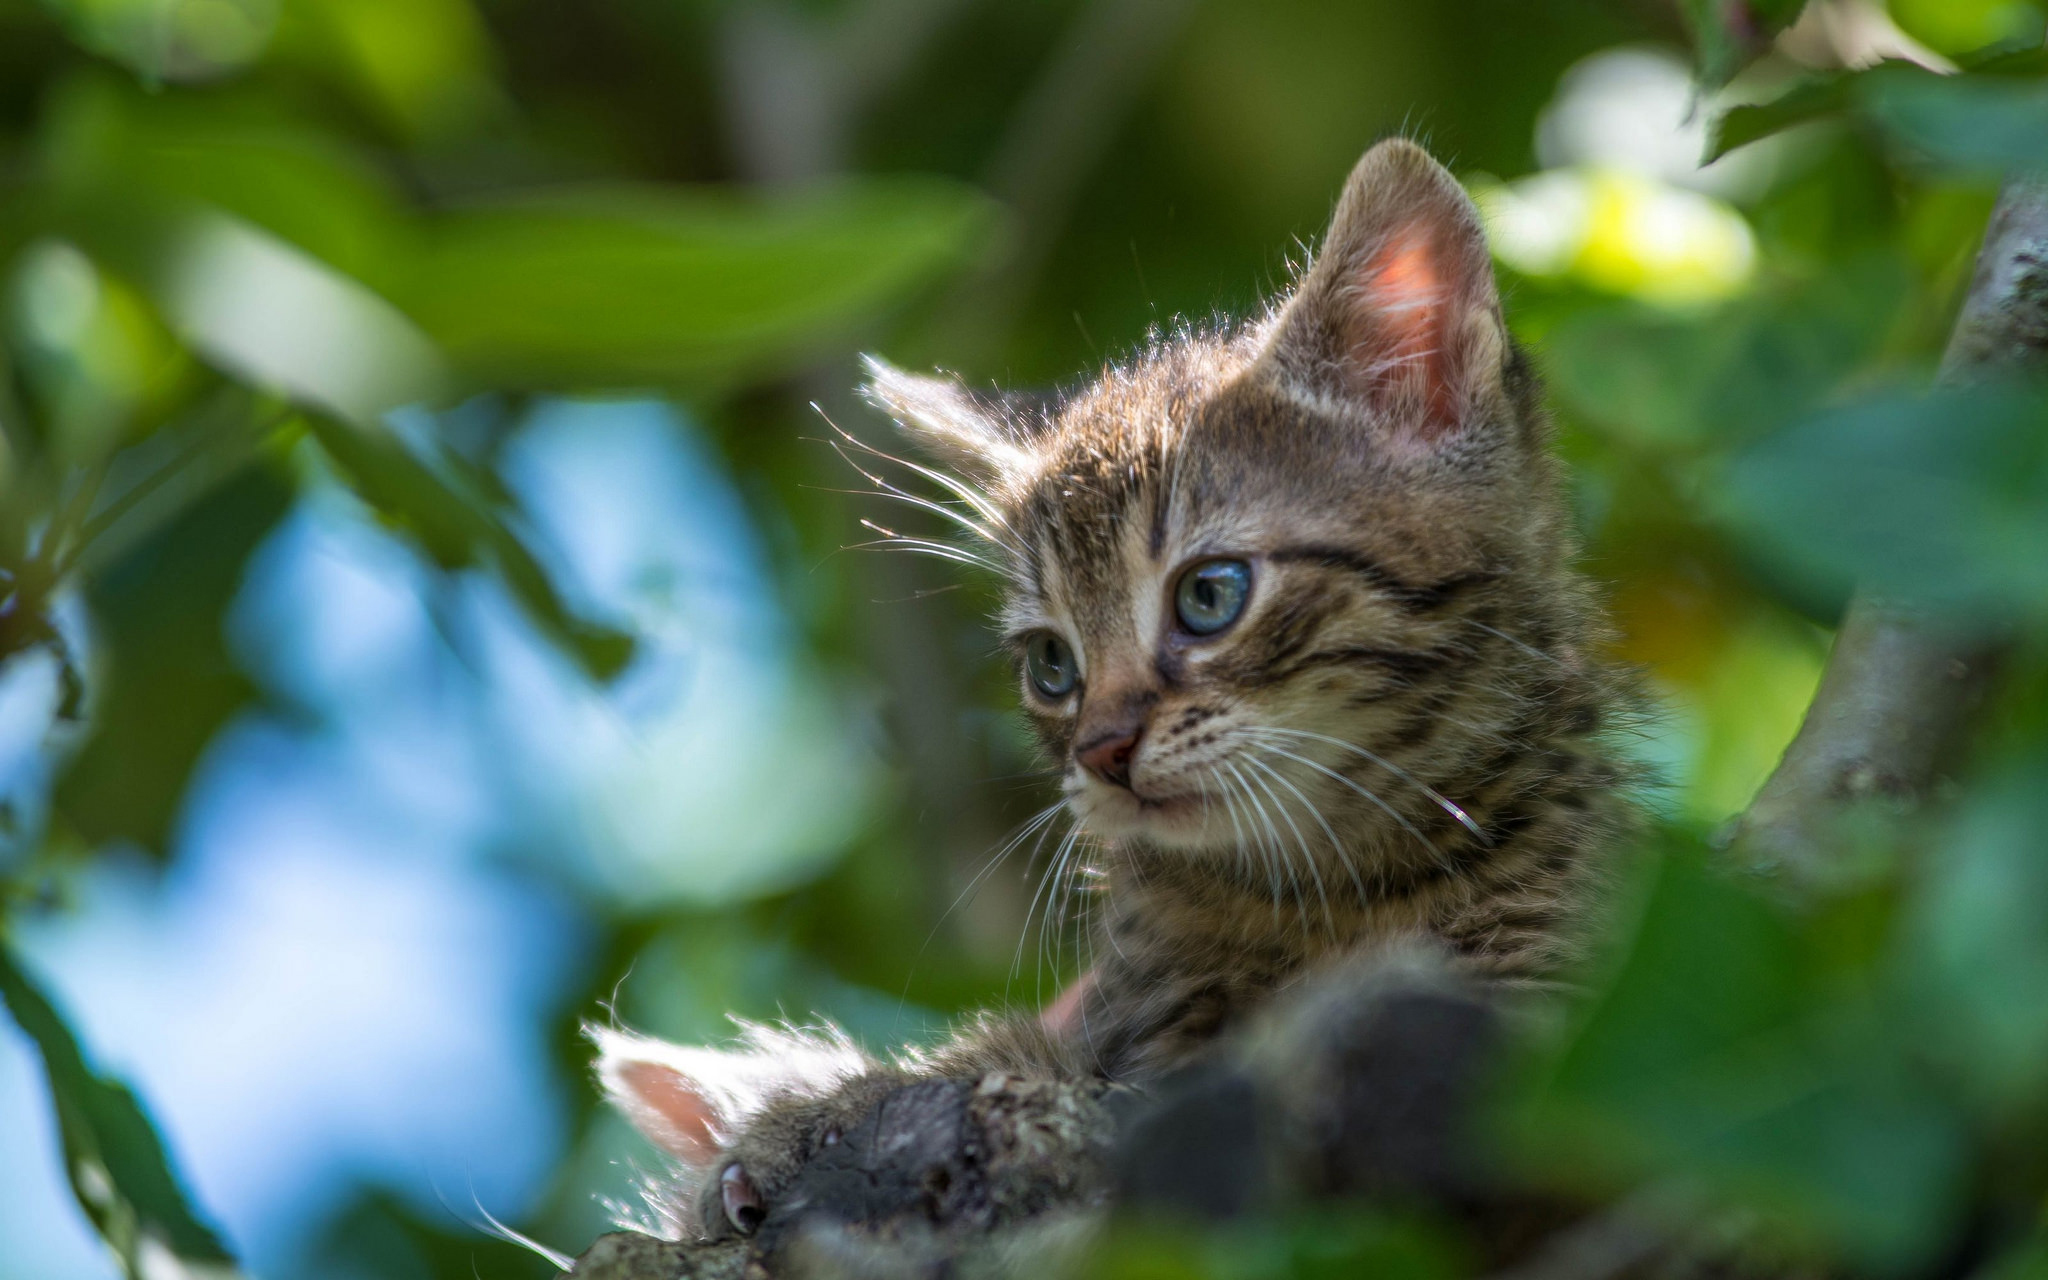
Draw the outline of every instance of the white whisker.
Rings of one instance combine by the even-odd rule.
[[[899,465],[940,485],[966,502],[988,522],[1009,528],[1009,522],[1000,509],[986,494],[956,477],[882,450],[839,427],[814,402],[812,406],[843,440],[871,456]]]
[[[1472,834],[1488,845],[1492,843],[1491,838],[1469,815],[1464,809],[1399,766],[1355,743],[1327,735],[1298,729],[1275,726],[1265,726],[1253,731],[1257,733],[1274,733],[1322,741],[1356,753],[1412,785],[1421,791]]]
[[[1286,805],[1269,781],[1255,773],[1254,778],[1273,801],[1275,807],[1295,839],[1296,846],[1311,877],[1325,918],[1326,932],[1335,938],[1335,927],[1326,890],[1316,858]],[[1273,775],[1272,768],[1255,758],[1247,757],[1245,763],[1260,773]]]
[[[1517,637],[1469,617],[1461,617],[1461,621],[1506,641],[1532,656],[1563,668],[1567,665],[1554,655],[1536,648]]]
[[[1268,854],[1269,864],[1285,871],[1285,886],[1292,889],[1297,902],[1298,914],[1305,927],[1307,922],[1305,902],[1290,860],[1285,857],[1285,851],[1278,830],[1264,804],[1252,789],[1250,783],[1234,761],[1225,761],[1226,767],[1238,778],[1245,800],[1271,839],[1270,846],[1263,837],[1260,846]],[[1281,892],[1281,884],[1277,872],[1274,887],[1276,906]]]
[[[1439,865],[1450,866],[1442,853],[1413,823],[1374,792],[1355,781],[1315,761],[1267,743],[1262,749],[1298,762],[1327,776],[1358,793],[1393,818],[1428,850]]]
[[[1226,798],[1237,841],[1240,861],[1249,873],[1252,869],[1252,849],[1255,844],[1260,852],[1260,860],[1267,868],[1274,919],[1277,926],[1282,892],[1277,867],[1247,814],[1240,830],[1237,798],[1243,787],[1242,777],[1230,762],[1224,761],[1222,767],[1228,768],[1239,783],[1234,789],[1226,784]],[[1250,832],[1250,840],[1246,838],[1245,832]]]
[[[1272,778],[1290,791],[1308,812],[1321,826],[1332,847],[1333,854],[1344,867],[1352,880],[1361,902],[1367,899],[1366,890],[1349,855],[1349,851],[1328,821],[1302,790],[1277,770],[1260,762],[1260,767],[1264,768]],[[1260,750],[1269,750],[1264,746],[1254,745]]]

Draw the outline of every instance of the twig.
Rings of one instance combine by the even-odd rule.
[[[1765,866],[1810,865],[1826,856],[1828,823],[1845,803],[1874,796],[1909,805],[1924,796],[1968,723],[2003,648],[1996,638],[1962,631],[1914,604],[1859,590],[1848,608],[1820,687],[1796,738],[1732,834]],[[2048,182],[2029,177],[2007,181],[1987,227],[1971,286],[1941,365],[1940,381],[1953,386],[2048,369]]]

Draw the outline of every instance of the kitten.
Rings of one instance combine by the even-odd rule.
[[[1432,953],[1453,970],[1507,986],[1540,986],[1572,959],[1609,849],[1632,823],[1627,770],[1605,740],[1631,702],[1589,585],[1569,568],[1574,544],[1531,368],[1507,334],[1477,211],[1456,181],[1418,146],[1394,139],[1369,151],[1350,176],[1321,250],[1293,292],[1255,324],[1216,333],[1179,333],[1043,411],[871,362],[870,397],[941,461],[1009,581],[1001,628],[1018,664],[1024,711],[1062,773],[1066,805],[1094,843],[1101,882],[1095,966],[1042,1017],[985,1015],[934,1052],[880,1064],[836,1034],[751,1030],[737,1052],[682,1048],[600,1031],[603,1086],[640,1129],[702,1176],[669,1205],[671,1229],[708,1238],[751,1231],[803,1161],[905,1080],[996,1071],[1141,1083],[1185,1061],[1286,989],[1321,972],[1392,951]]]

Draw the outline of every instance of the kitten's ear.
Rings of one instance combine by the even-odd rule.
[[[955,379],[914,375],[871,355],[862,357],[870,377],[863,391],[871,403],[891,416],[924,450],[977,483],[988,483],[1023,470],[1031,460],[997,406],[973,395]]]
[[[744,1024],[739,1044],[729,1050],[684,1046],[601,1027],[585,1028],[598,1050],[596,1070],[607,1098],[650,1141],[690,1166],[708,1165],[754,1115],[771,1102],[794,1096],[822,1096],[866,1070],[870,1063],[844,1035],[836,1030],[794,1031]]]
[[[1261,362],[1287,390],[1321,401],[1362,406],[1400,438],[1427,445],[1453,432],[1499,391],[1507,345],[1493,272],[1477,208],[1456,180],[1421,147],[1404,139],[1391,139],[1367,151],[1348,179],[1324,243],[1299,287],[1278,315]]]

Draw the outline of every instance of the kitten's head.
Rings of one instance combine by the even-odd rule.
[[[1525,726],[1532,671],[1576,662],[1564,523],[1529,374],[1506,333],[1478,213],[1456,181],[1417,145],[1396,139],[1373,148],[1351,174],[1320,252],[1295,289],[1259,323],[1231,333],[1178,335],[1050,407],[1032,409],[874,363],[870,396],[949,466],[1010,578],[1002,624],[1017,658],[1025,710],[1063,769],[1068,803],[1089,831],[1124,846],[1248,858],[1298,849],[1357,868],[1441,854],[1446,844],[1479,835],[1485,802],[1462,772]]]

